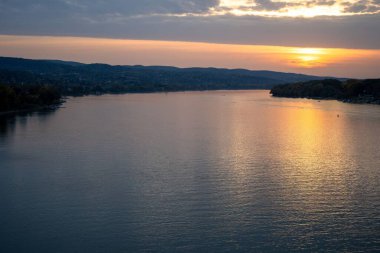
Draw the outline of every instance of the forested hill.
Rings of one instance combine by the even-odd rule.
[[[150,92],[155,91],[211,90],[222,89],[269,89],[278,84],[324,79],[321,77],[298,74],[267,71],[253,71],[242,69],[193,68],[183,68],[156,66],[114,66],[103,64],[85,64],[74,62],[68,62],[56,60],[31,60],[18,58],[0,57],[0,84],[55,85],[63,94],[78,95],[96,93]]]
[[[271,91],[272,96],[280,97],[303,98],[330,99],[335,99],[352,103],[363,103],[380,104],[380,79],[350,80],[341,81],[334,79],[328,79],[324,80],[317,80],[305,82],[294,83],[275,86]]]
[[[23,110],[35,110],[51,108],[56,108],[62,102],[60,93],[58,91],[55,87],[43,85],[0,85],[0,116],[5,112],[13,112]]]

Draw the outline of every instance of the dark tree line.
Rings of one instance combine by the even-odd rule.
[[[373,103],[380,104],[380,79],[352,80],[341,81],[334,79],[328,79],[324,80],[319,80],[280,85],[276,86],[271,90],[271,95],[279,97],[306,98],[328,98],[341,100],[346,102],[363,103]]]
[[[54,87],[45,85],[0,85],[0,111],[4,112],[5,111],[23,110],[34,109],[42,108],[59,104],[61,101],[61,95],[58,90]]]

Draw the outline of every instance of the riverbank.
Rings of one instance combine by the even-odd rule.
[[[318,99],[316,100],[327,99],[333,99],[347,103],[366,104],[380,104],[380,79],[354,80],[341,81],[334,79],[325,79],[327,80],[312,81],[280,85],[273,87],[270,93],[275,97],[301,98]]]
[[[55,109],[64,103],[64,100],[61,94],[56,88],[52,86],[40,85],[0,85],[0,115],[4,115],[18,113],[45,110]]]
[[[46,106],[34,107],[26,109],[15,110],[7,111],[0,111],[0,117],[3,116],[13,115],[17,114],[28,113],[38,112],[49,111],[53,111],[59,109],[65,102],[65,100],[63,100],[58,104]]]

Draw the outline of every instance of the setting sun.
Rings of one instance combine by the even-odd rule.
[[[327,55],[327,49],[315,48],[297,48],[293,50],[293,58],[292,63],[300,67],[306,68],[310,68],[317,67],[325,66],[327,63],[325,55]]]
[[[293,51],[296,51],[294,52],[298,54],[311,55],[317,55],[326,54],[325,49],[317,48],[298,48]]]

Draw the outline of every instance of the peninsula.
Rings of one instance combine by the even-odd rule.
[[[350,103],[380,104],[380,79],[376,79],[356,80],[354,79],[341,81],[336,79],[327,79],[323,80],[316,80],[304,82],[299,82],[280,85],[276,86],[271,89],[271,94],[275,97],[304,98],[319,99],[334,99]]]

